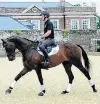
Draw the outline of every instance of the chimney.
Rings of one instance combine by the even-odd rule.
[[[60,2],[61,6],[65,7],[65,0],[60,0]]]
[[[42,2],[46,2],[43,0],[42,0]]]
[[[65,0],[60,0],[60,2],[65,2]]]

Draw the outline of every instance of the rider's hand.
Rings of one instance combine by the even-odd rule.
[[[41,36],[41,39],[43,39],[45,38]]]
[[[41,40],[41,36],[40,36],[36,38],[38,39],[36,40]]]
[[[43,37],[40,36],[36,39],[39,41],[43,40]]]

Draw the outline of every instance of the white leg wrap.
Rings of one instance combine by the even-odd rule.
[[[71,90],[72,84],[68,83],[68,86],[66,90],[68,92],[72,91]]]
[[[11,85],[10,87],[14,88],[14,87],[16,83],[16,81],[14,81]]]
[[[45,89],[44,85],[41,85],[41,91],[45,90]]]
[[[93,79],[89,80],[90,86],[93,86],[94,84],[93,80],[91,80]]]

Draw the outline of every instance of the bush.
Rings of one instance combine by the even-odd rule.
[[[68,36],[69,31],[66,29],[65,30],[64,28],[63,33],[65,37]]]
[[[14,33],[18,35],[19,34],[21,33],[21,30],[13,30]]]

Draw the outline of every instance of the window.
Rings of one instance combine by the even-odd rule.
[[[41,30],[40,29],[40,20],[31,20],[31,22],[33,25],[33,29]]]
[[[51,19],[51,21],[53,24],[54,29],[59,29],[59,20],[53,19]]]
[[[90,19],[83,19],[82,22],[82,29],[85,30],[90,29]]]
[[[72,19],[71,22],[71,29],[74,30],[78,30],[79,28],[79,20],[77,19]]]
[[[99,52],[100,52],[100,39],[96,39],[95,38],[91,39],[91,41],[92,51]]]

